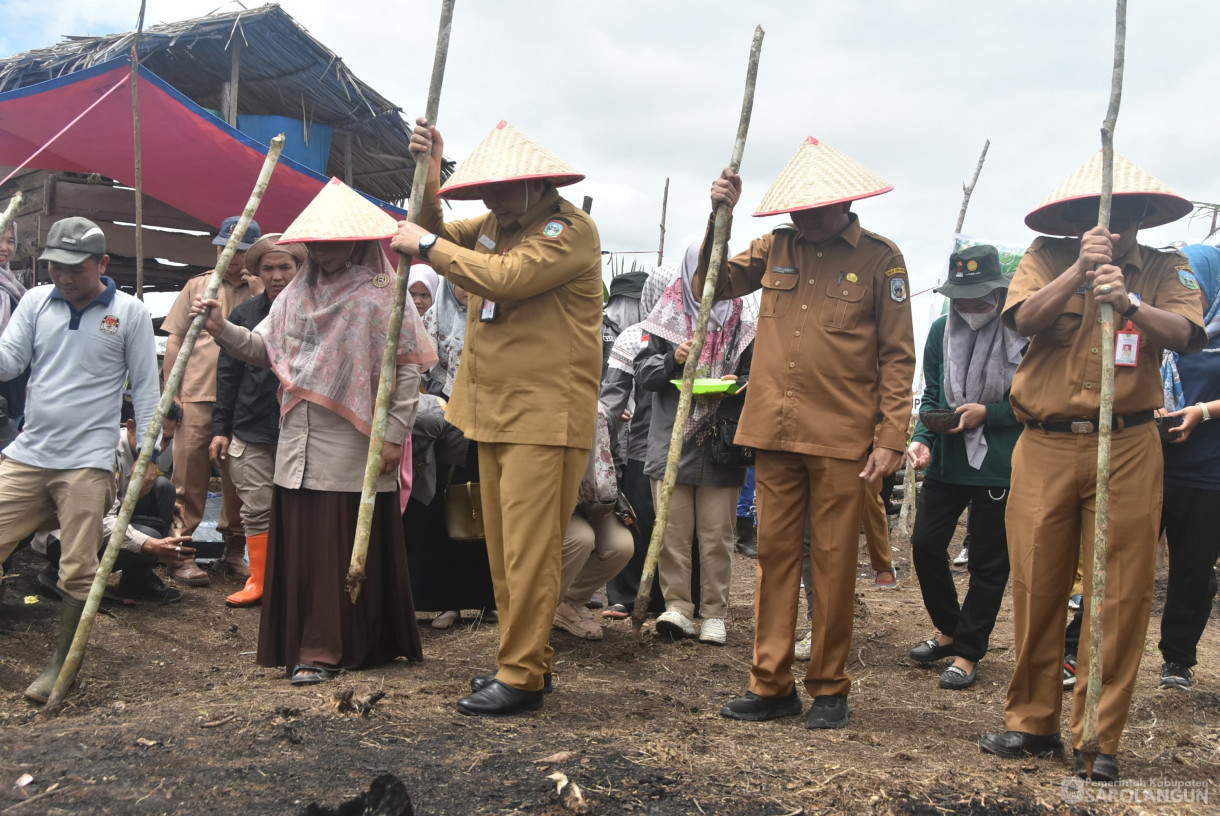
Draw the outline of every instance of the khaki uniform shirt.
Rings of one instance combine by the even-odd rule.
[[[901,253],[890,240],[863,229],[853,213],[845,230],[819,245],[806,240],[797,229],[782,227],[751,242],[750,248],[725,263],[718,280],[717,299],[728,299],[763,288],[749,387],[735,442],[750,447],[843,459],[858,459],[870,450],[880,409],[879,447],[904,451],[911,412],[915,357],[908,278]],[[710,220],[693,289],[702,293],[712,242],[712,225]]]
[[[1049,328],[1033,336],[1027,351],[1016,372],[1011,391],[1011,402],[1019,421],[1058,421],[1098,417],[1100,406],[1102,328],[1099,303],[1081,290],[1069,298],[1060,315]],[[1127,291],[1139,295],[1144,303],[1185,317],[1197,328],[1188,350],[1195,351],[1207,344],[1202,327],[1202,306],[1198,288],[1184,255],[1135,245],[1120,262]],[[1039,237],[1025,253],[1010,286],[1002,315],[1006,325],[1015,329],[1015,313],[1020,304],[1072,266],[1079,256],[1080,239]],[[1136,367],[1115,366],[1114,416],[1118,416],[1161,408],[1165,404],[1160,369],[1163,350],[1154,346],[1141,334]],[[1126,322],[1116,313],[1116,329],[1121,332]]]
[[[201,331],[184,371],[179,391],[180,402],[213,402],[216,398],[216,377],[219,349],[214,339],[205,331]],[[212,273],[208,272],[189,278],[163,322],[162,327],[164,331],[181,339],[187,334],[192,321],[190,310],[195,298],[205,293]],[[226,320],[234,307],[263,292],[263,283],[257,279],[243,280],[237,287],[224,278],[216,295],[221,305]],[[168,366],[172,367],[174,361],[167,361]]]
[[[428,258],[436,272],[470,292],[464,350],[446,418],[474,441],[592,448],[602,359],[601,335],[603,292],[599,235],[591,217],[550,190],[522,216],[518,224],[503,229],[493,214],[445,224],[435,187],[428,188],[419,224],[440,236]],[[495,318],[486,322],[480,318],[487,300],[495,303]]]

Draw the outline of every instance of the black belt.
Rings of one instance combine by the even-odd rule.
[[[1044,422],[1033,420],[1025,423],[1029,428],[1058,433],[1089,434],[1098,432],[1099,428],[1097,419],[1082,419],[1066,421]],[[1151,410],[1126,415],[1113,417],[1111,425],[1112,430],[1120,431],[1125,428],[1135,427],[1153,421],[1155,413]]]

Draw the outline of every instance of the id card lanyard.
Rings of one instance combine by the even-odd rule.
[[[1137,366],[1140,346],[1141,333],[1129,319],[1123,329],[1115,334],[1115,366],[1133,367]]]

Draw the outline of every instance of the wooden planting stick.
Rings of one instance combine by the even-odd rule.
[[[353,604],[357,602],[365,576],[368,547],[382,463],[382,454],[390,402],[396,379],[397,355],[407,291],[410,259],[404,255],[399,258],[390,322],[388,327],[370,436],[367,462],[350,565],[346,578],[346,586]],[[426,121],[434,127],[437,117],[450,36],[454,0],[443,0],[437,42],[426,110]],[[417,158],[408,210],[408,220],[417,223],[422,209],[425,188],[431,159],[431,155]]]
[[[134,180],[135,210],[135,224],[136,298],[143,300],[144,277],[143,228],[142,157],[140,129],[141,124],[138,89],[139,45],[145,14],[145,0],[141,0],[138,22],[131,53],[131,85],[133,112]]]
[[[0,238],[2,238],[14,221],[18,210],[24,199],[22,192],[18,189],[14,194],[5,210],[0,216]]]
[[[164,418],[179,388],[186,365],[207,317],[206,312],[196,316],[186,334],[151,423],[146,431],[116,523],[100,562],[69,652],[44,710],[47,714],[57,710],[77,676],[103,595],[133,514],[153,452],[159,438]],[[280,134],[271,141],[265,162],[243,213],[213,271],[204,298],[215,298],[228,267],[265,193],[285,142],[284,134]]]
[[[679,401],[674,422],[665,475],[660,491],[654,526],[632,614],[633,634],[639,640],[646,617],[659,555],[670,514],[670,505],[683,445],[685,428],[690,413],[695,374],[704,343],[718,278],[724,260],[729,206],[722,202],[716,207],[710,260],[691,348],[685,364]],[[764,30],[759,25],[754,32],[738,129],[729,168],[735,173],[740,168],[751,116]]]

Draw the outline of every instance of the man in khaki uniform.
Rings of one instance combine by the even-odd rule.
[[[804,685],[814,700],[805,725],[810,728],[841,728],[848,724],[846,661],[852,634],[858,538],[864,492],[860,480],[876,482],[899,467],[906,444],[915,362],[908,279],[902,255],[893,242],[863,229],[849,202],[889,191],[892,187],[847,156],[811,137],[802,146],[767,194],[755,216],[790,212],[797,229],[782,227],[758,239],[724,266],[717,287],[718,298],[736,297],[763,288],[751,381],[735,442],[756,448],[759,568],[755,600],[756,637],[749,693],[721,708],[724,716],[752,721],[799,715],[802,710],[792,672],[805,520],[810,515],[813,592],[811,655]],[[741,178],[727,170],[712,186],[712,203],[736,204]],[[702,291],[712,242],[710,221],[694,290]],[[869,455],[879,410],[882,417],[873,454]]]
[[[1011,400],[1017,419],[1027,424],[1014,450],[1011,494],[1005,514],[1011,563],[1017,661],[1006,697],[1006,732],[985,735],[979,743],[983,751],[1007,757],[1063,753],[1059,737],[1066,605],[1082,544],[1086,606],[1091,598],[1102,333],[1100,303],[1113,305],[1117,335],[1111,469],[1103,682],[1098,728],[1101,754],[1094,763],[1094,780],[1118,780],[1117,747],[1127,717],[1144,643],[1152,598],[1164,462],[1152,412],[1164,404],[1160,366],[1163,350],[1195,351],[1206,343],[1198,285],[1184,256],[1136,244],[1137,229],[1169,223],[1192,211],[1190,203],[1122,157],[1116,155],[1113,212],[1108,230],[1097,227],[1102,164],[1098,153],[1024,220],[1030,228],[1046,234],[1080,237],[1037,239],[1021,260],[1004,304],[1003,321],[1032,341],[1011,385]],[[1089,650],[1081,649],[1071,720],[1073,745],[1082,745]],[[1084,774],[1083,758],[1076,750],[1076,772]],[[1087,616],[1080,641],[1089,642]],[[1137,351],[1123,356],[1124,343]]]
[[[217,367],[220,349],[208,333],[201,331],[185,368],[177,397],[183,408],[183,418],[174,443],[174,465],[172,477],[182,509],[182,535],[191,536],[203,517],[211,472],[209,449],[212,439],[212,410],[216,395]],[[222,483],[222,512],[217,526],[225,541],[223,568],[243,581],[250,576],[245,563],[245,535],[240,522],[241,503],[225,463],[220,468]],[[252,220],[229,265],[217,295],[225,318],[237,305],[264,291],[260,279],[243,277],[245,252],[262,234],[257,222]],[[205,293],[211,272],[195,276],[188,280],[164,320],[162,328],[169,334],[163,375],[167,383],[182,343],[192,322],[190,310],[195,298]],[[208,574],[199,568],[191,557],[185,557],[170,569],[174,579],[192,586],[206,586],[209,582]],[[219,258],[239,218],[231,216],[224,221],[214,242]]]
[[[559,196],[554,187],[579,181],[584,177],[506,122],[501,122],[440,190],[441,140],[437,132],[421,119],[411,141],[417,161],[432,157],[420,226],[403,221],[393,242],[395,250],[424,258],[443,276],[471,293],[464,352],[446,418],[479,444],[480,483],[485,532],[501,629],[497,673],[472,680],[474,693],[457,702],[461,713],[476,715],[507,714],[540,707],[551,673],[550,627],[559,602],[562,544],[593,443],[601,365],[602,282],[599,237],[591,217]],[[438,195],[458,199],[482,199],[490,212],[481,217],[445,223]]]

